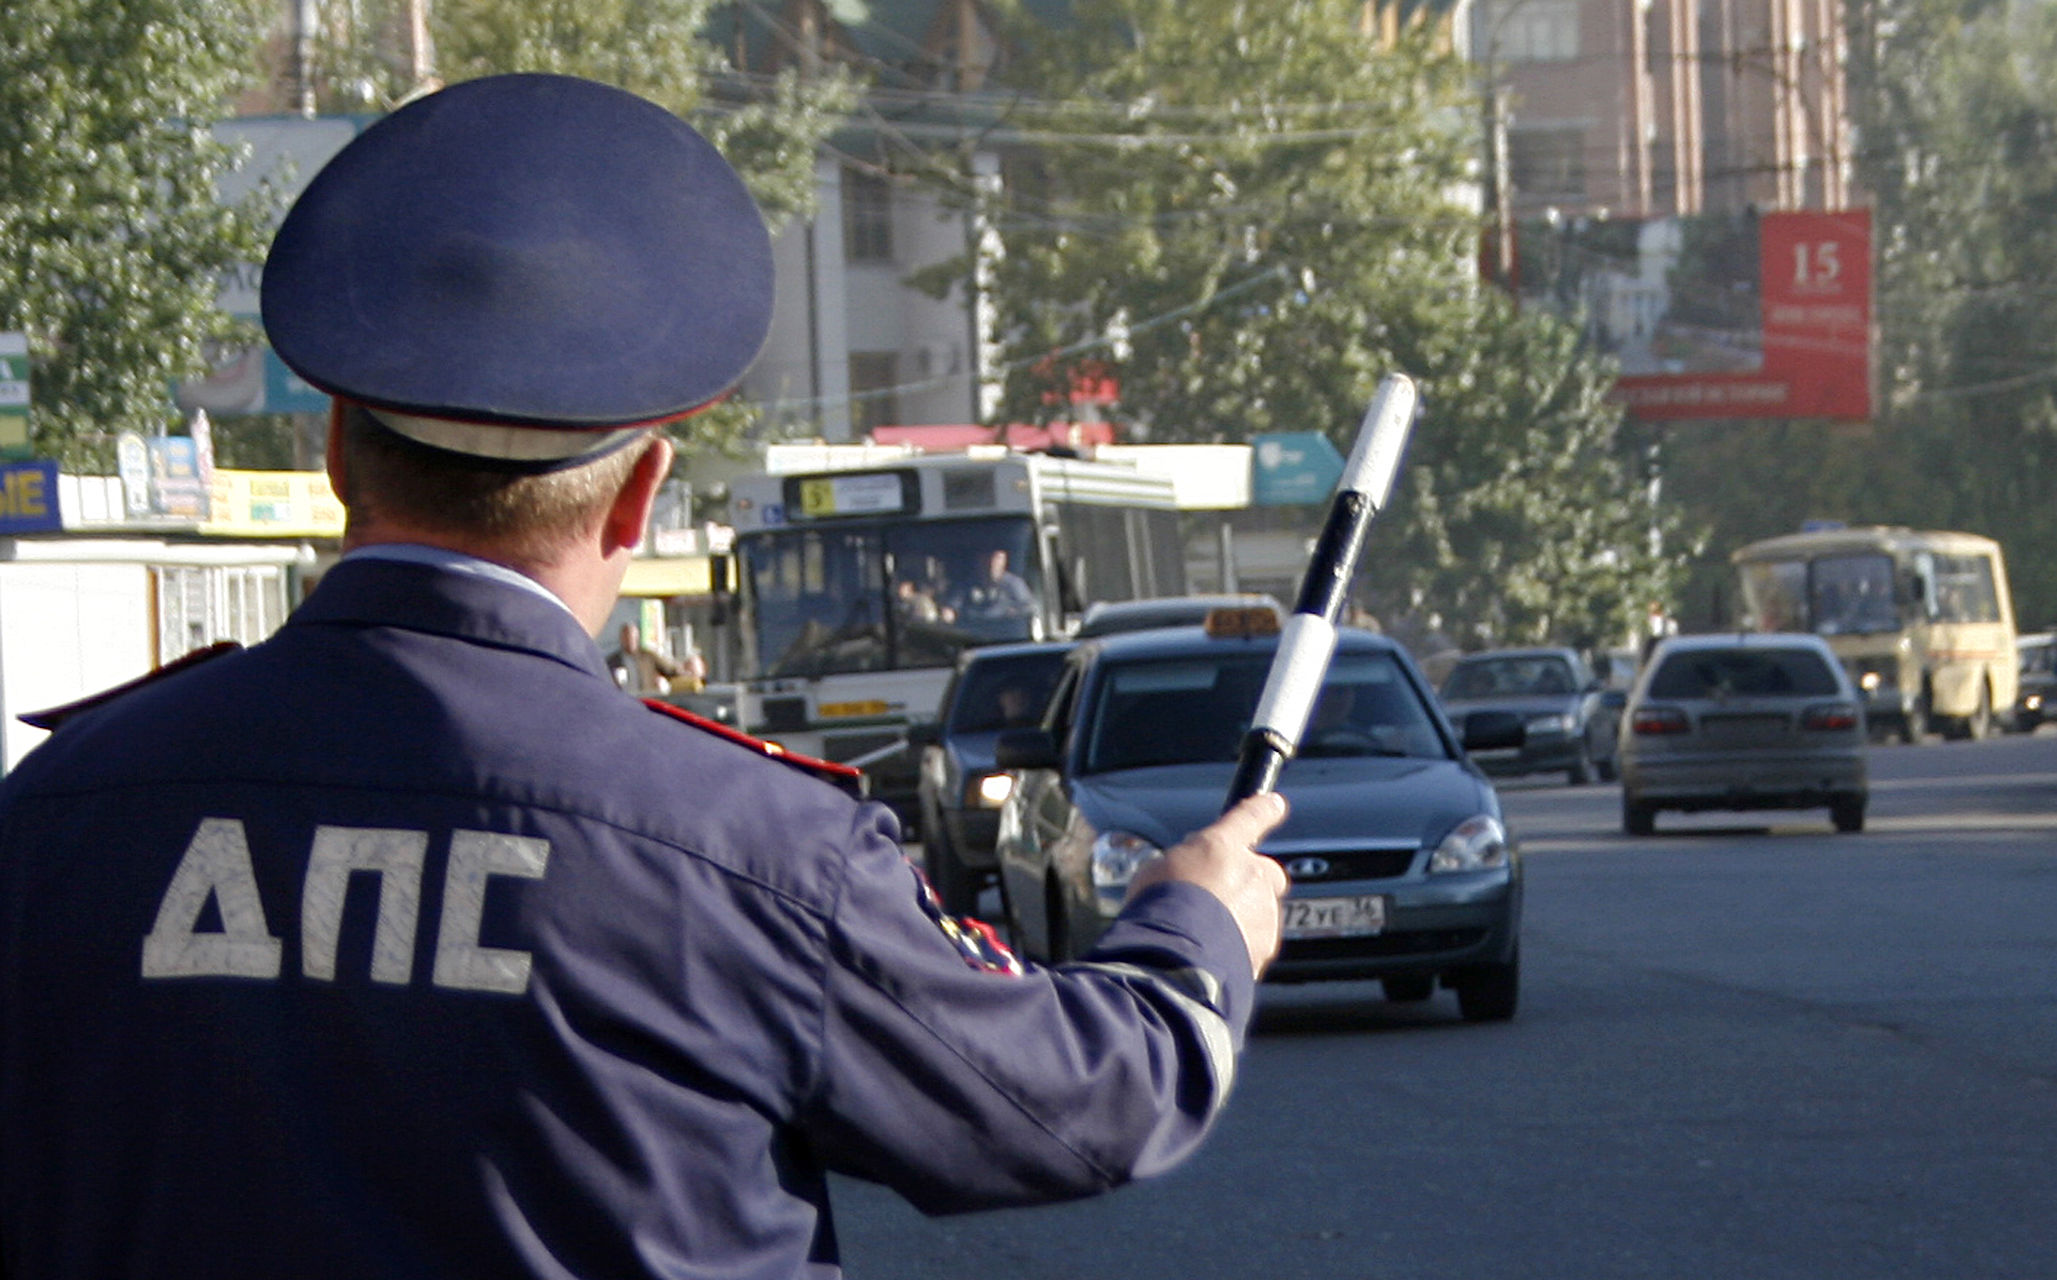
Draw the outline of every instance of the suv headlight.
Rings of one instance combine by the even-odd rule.
[[[967,787],[966,803],[969,807],[995,809],[1002,807],[1014,788],[1014,776],[1009,773],[987,773],[974,777]]]
[[[1430,872],[1459,872],[1483,870],[1506,865],[1510,850],[1506,832],[1501,822],[1489,815],[1478,814],[1460,823],[1447,834],[1432,855],[1429,866]]]
[[[1160,852],[1157,845],[1132,833],[1115,830],[1101,833],[1092,843],[1090,857],[1090,868],[1093,883],[1102,905],[1118,908],[1126,893],[1132,877],[1143,863]]]

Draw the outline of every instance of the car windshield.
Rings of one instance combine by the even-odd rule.
[[[2057,669],[2057,648],[2048,642],[2035,643],[2024,643],[2019,649],[2020,669],[2024,674],[2047,674]]]
[[[976,661],[965,670],[952,703],[949,726],[953,733],[987,732],[1030,726],[1039,721],[1062,670],[1065,656],[1061,650],[1015,655]]]
[[[1668,655],[1653,675],[1649,689],[1649,697],[1673,699],[1702,699],[1741,696],[1834,696],[1842,692],[1831,667],[1818,652],[1803,648],[1741,648],[1696,650]]]
[[[1443,691],[1445,697],[1453,699],[1473,699],[1512,696],[1537,696],[1575,693],[1579,689],[1571,665],[1559,655],[1532,655],[1473,660],[1459,663],[1447,678]]]
[[[1083,774],[1161,765],[1235,762],[1270,667],[1270,653],[1244,651],[1231,654],[1182,656],[1125,662],[1104,671],[1086,731]],[[1447,753],[1427,707],[1390,653],[1344,653],[1335,655],[1300,747],[1301,757],[1398,755],[1442,757]]]

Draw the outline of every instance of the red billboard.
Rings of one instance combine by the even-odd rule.
[[[1806,418],[1864,420],[1870,417],[1871,248],[1867,209],[1641,220],[1577,220],[1563,227],[1523,228],[1521,268],[1524,301],[1551,306],[1582,325],[1593,344],[1615,357],[1623,369],[1616,395],[1638,419]]]

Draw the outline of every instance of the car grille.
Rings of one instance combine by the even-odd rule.
[[[1392,878],[1407,874],[1419,852],[1415,848],[1388,850],[1297,851],[1272,855],[1289,869],[1295,883],[1313,883]],[[1324,869],[1317,871],[1309,869],[1312,864],[1320,864]],[[1301,864],[1302,870],[1290,871],[1296,864]]]
[[[1401,956],[1456,951],[1477,946],[1487,935],[1483,928],[1391,932],[1370,936],[1287,940],[1281,945],[1280,960],[1309,960],[1340,959],[1370,956]]]
[[[882,730],[851,733],[825,735],[823,743],[823,757],[832,762],[851,761],[900,742],[905,735],[895,730]]]

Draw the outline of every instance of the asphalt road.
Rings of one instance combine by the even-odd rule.
[[[843,1180],[834,1187],[848,1273],[859,1280],[920,1280],[976,1274],[1020,1280],[1336,1280],[1340,1277],[1789,1280],[2057,1277],[2057,735],[1874,750],[1872,818],[1864,835],[1836,836],[1823,814],[1661,816],[1656,837],[1621,836],[1617,787],[1514,783],[1503,794],[1529,869],[1523,1010],[1510,1025],[1465,1026],[1447,993],[1424,1006],[1387,1006],[1366,983],[1267,989],[1235,1099],[1202,1155],[1166,1177],[1081,1204],[926,1220],[878,1188]]]

